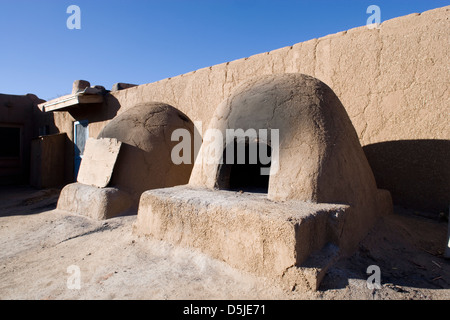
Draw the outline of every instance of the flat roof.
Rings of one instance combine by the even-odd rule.
[[[61,111],[77,105],[82,104],[102,103],[104,98],[102,94],[95,94],[89,93],[82,91],[84,92],[79,92],[75,94],[67,95],[39,104],[37,105],[42,111],[46,112],[57,111]]]

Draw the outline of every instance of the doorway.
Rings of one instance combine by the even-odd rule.
[[[74,180],[76,181],[83,156],[86,142],[89,136],[88,120],[82,120],[74,122]]]

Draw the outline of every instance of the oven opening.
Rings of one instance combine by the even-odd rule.
[[[223,164],[220,165],[217,180],[217,188],[224,190],[250,192],[255,193],[268,193],[269,179],[269,174],[271,162],[271,155],[272,151],[270,146],[265,143],[259,142],[247,142],[240,142],[234,141],[234,144],[227,146],[223,153]],[[233,149],[231,155],[227,156],[227,151],[231,146]]]

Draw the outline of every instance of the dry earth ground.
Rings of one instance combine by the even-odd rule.
[[[411,212],[397,207],[395,214],[381,219],[366,238],[361,243],[357,252],[349,258],[342,260],[330,269],[318,292],[305,292],[284,287],[273,280],[257,277],[235,269],[222,262],[210,258],[195,250],[174,247],[161,241],[138,237],[132,233],[132,226],[136,219],[135,215],[124,216],[104,221],[95,221],[85,217],[56,210],[56,203],[59,193],[57,189],[37,190],[26,187],[1,187],[0,192],[0,299],[250,299],[346,299],[450,299],[450,261],[443,258],[448,223],[435,215]],[[380,266],[382,287],[378,290],[368,290],[366,269],[370,265]],[[66,269],[72,265],[79,266],[81,275],[81,289],[69,289],[67,285],[70,274]]]

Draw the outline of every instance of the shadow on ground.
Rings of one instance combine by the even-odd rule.
[[[56,208],[58,198],[61,190],[56,188],[40,190],[29,186],[0,186],[0,217],[37,214],[46,211],[52,210]]]
[[[347,259],[343,259],[331,268],[321,284],[320,291],[344,288],[354,279],[367,280],[372,273],[366,274],[367,268],[371,265],[379,266],[381,273],[381,285],[403,294],[413,294],[413,288],[450,289],[450,261],[443,256],[447,239],[447,221],[443,218],[436,218],[436,215],[429,215],[398,207],[394,207],[395,214],[381,218],[364,240],[360,244],[357,252]]]

